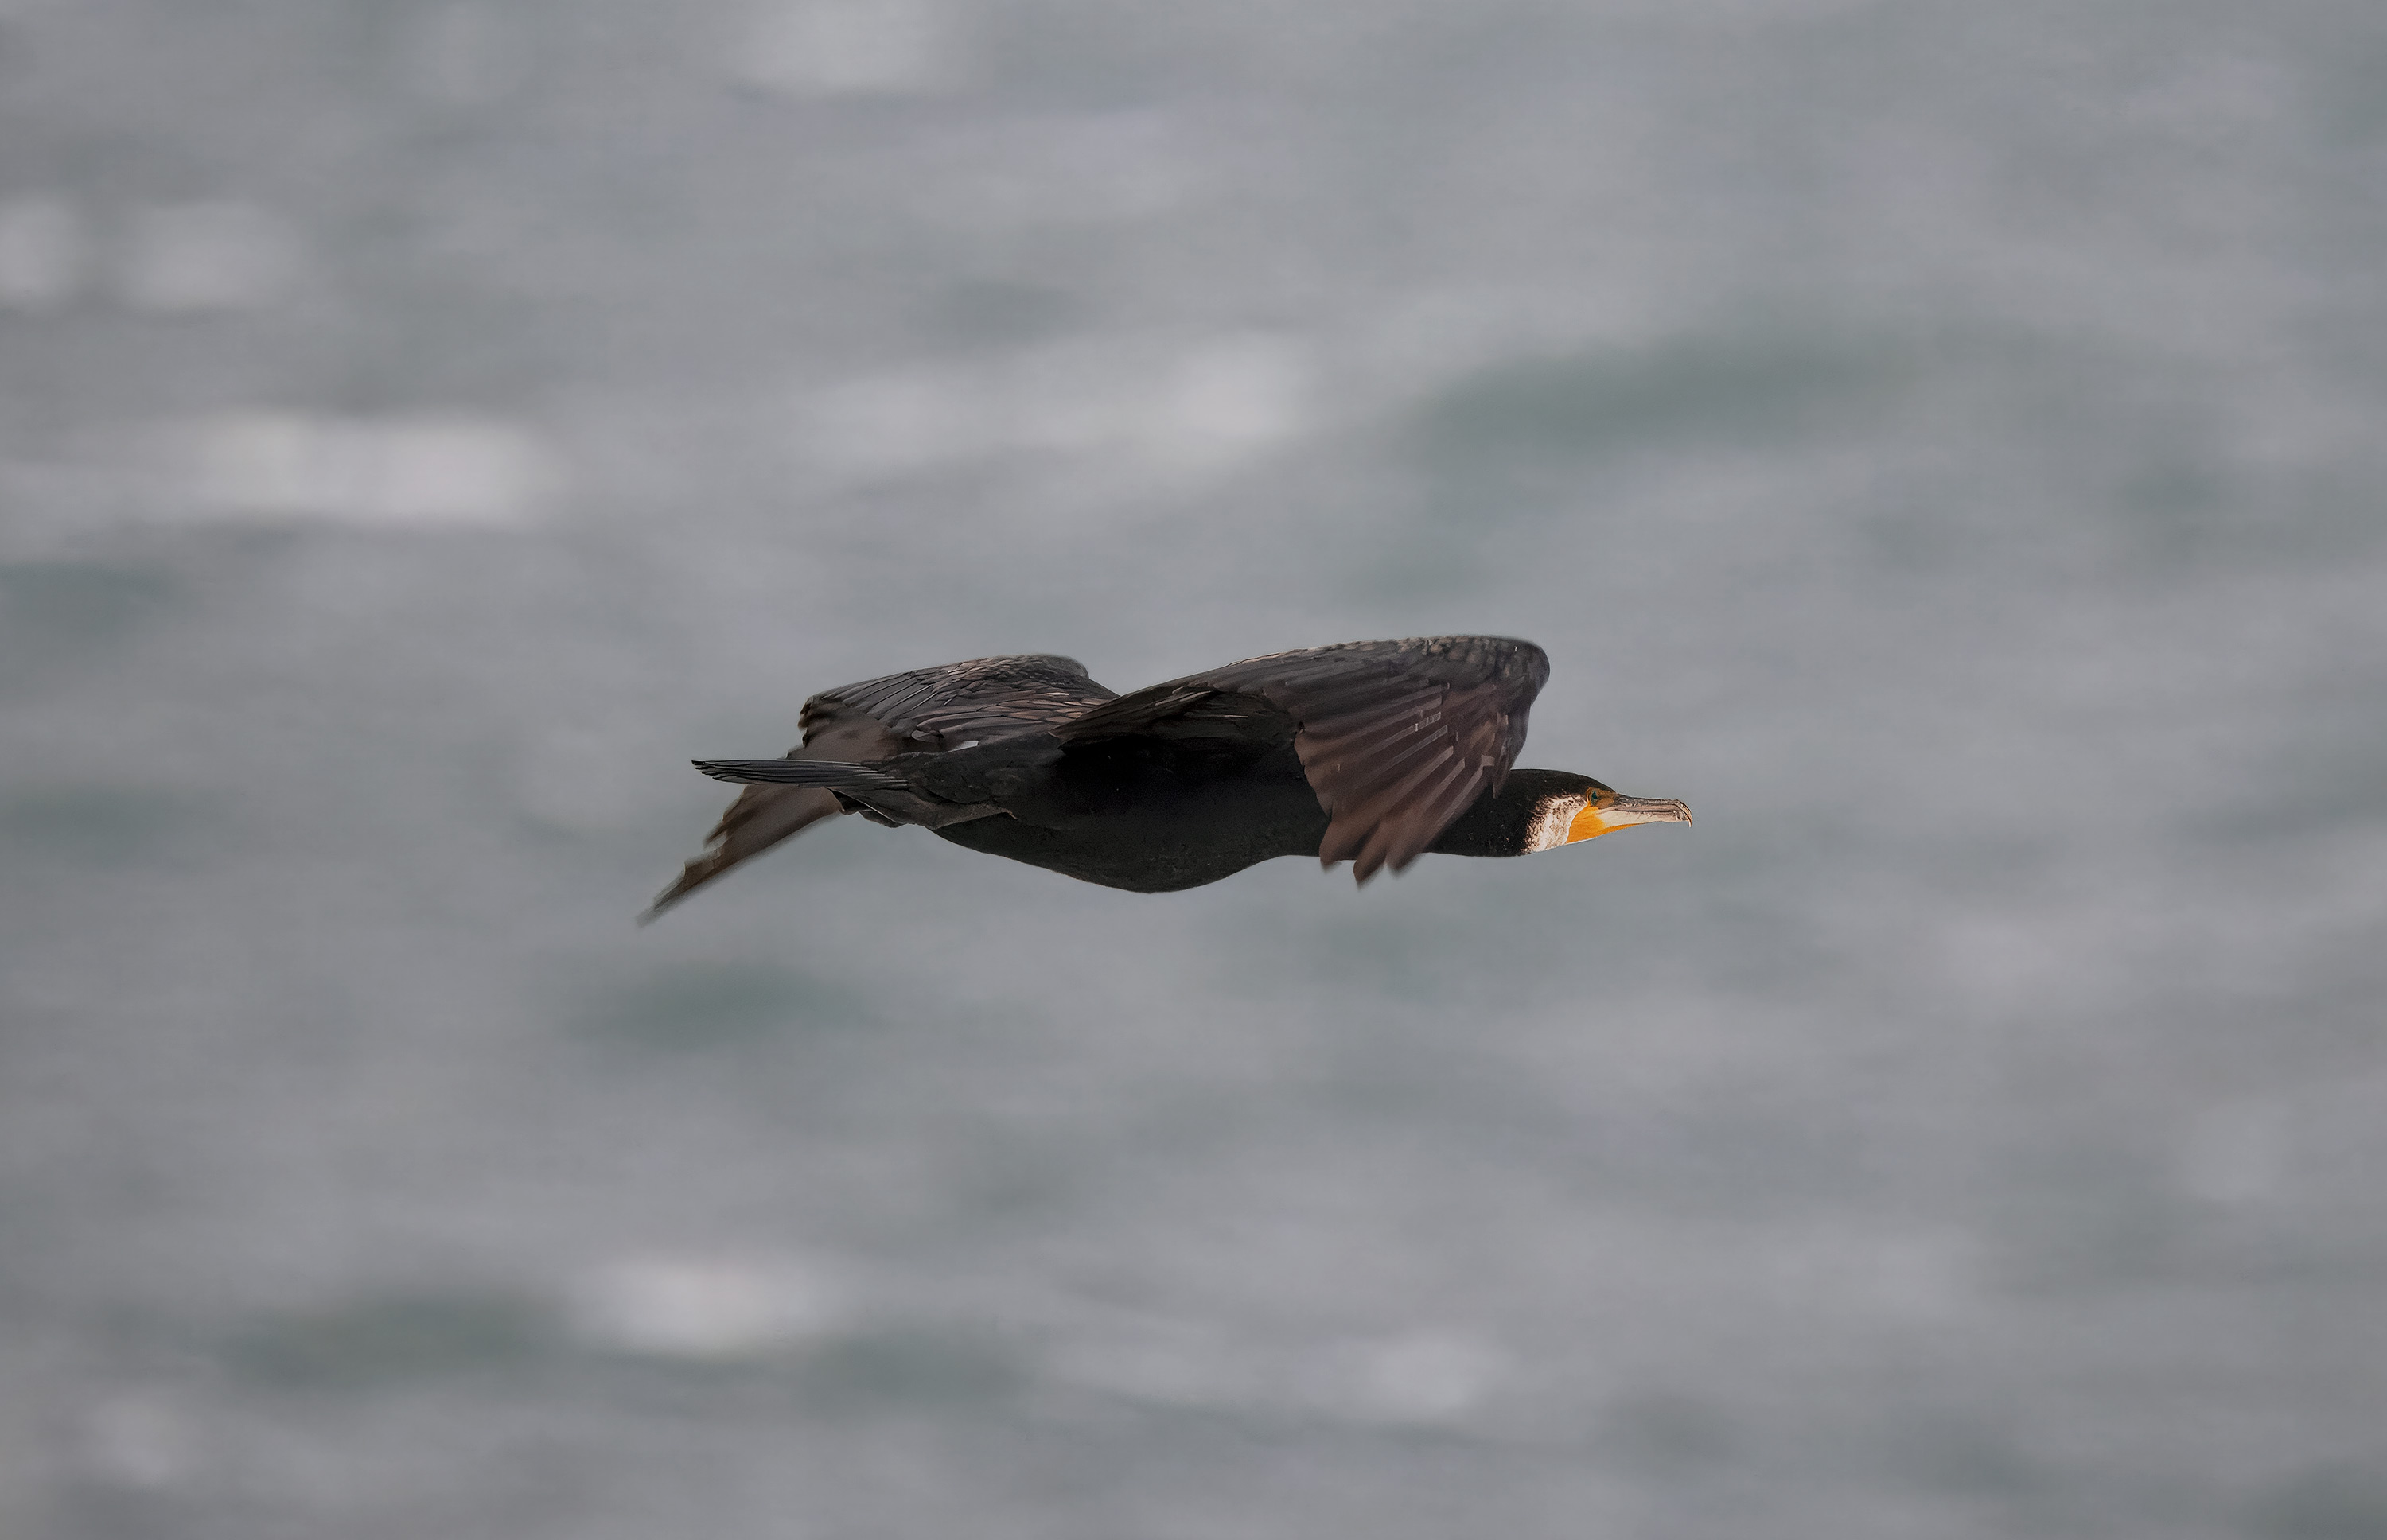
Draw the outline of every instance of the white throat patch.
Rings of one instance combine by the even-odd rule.
[[[1526,833],[1525,852],[1531,854],[1567,844],[1572,821],[1590,801],[1586,794],[1552,793],[1539,801]]]

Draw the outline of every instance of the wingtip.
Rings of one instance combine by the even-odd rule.
[[[1331,872],[1345,861],[1349,860],[1356,887],[1364,888],[1385,865],[1381,858],[1371,861],[1363,856],[1356,859],[1345,856],[1320,856],[1321,871]]]
[[[703,869],[708,865],[706,858],[701,857],[687,864],[688,869],[650,901],[650,906],[636,916],[636,924],[642,928],[653,923],[725,868]]]

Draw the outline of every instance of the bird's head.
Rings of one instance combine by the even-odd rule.
[[[1655,822],[1692,823],[1690,809],[1681,800],[1642,798],[1624,795],[1592,778],[1558,772],[1541,772],[1545,776],[1580,783],[1574,787],[1546,789],[1535,794],[1532,820],[1527,827],[1523,852],[1531,853],[1592,839],[1619,827]]]
[[[1487,856],[1516,856],[1583,841],[1628,825],[1657,822],[1691,823],[1690,810],[1679,800],[1628,797],[1595,779],[1574,773],[1535,769],[1512,769],[1497,794],[1483,796],[1428,848],[1445,853]]]

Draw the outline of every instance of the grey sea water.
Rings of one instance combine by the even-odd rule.
[[[0,0],[0,1533],[43,1540],[1404,1536],[2387,1537],[2387,13],[2374,4],[1676,0],[1118,6],[1052,0]],[[778,752],[816,688],[998,650],[1067,651],[1116,688],[1291,646],[1458,629],[1529,636],[1554,659],[1524,760],[1690,802],[1699,819],[1514,863],[1434,859],[1366,890],[1287,861],[1181,896],[1125,896],[846,819],[634,929],[724,799],[686,760]]]

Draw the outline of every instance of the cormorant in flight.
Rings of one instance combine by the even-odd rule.
[[[1509,857],[1583,840],[1628,824],[1691,820],[1683,802],[1623,796],[1591,776],[1511,766],[1525,738],[1529,706],[1548,675],[1547,655],[1531,642],[1479,636],[1350,643],[1271,654],[1119,695],[1092,681],[1078,662],[1051,654],[995,657],[912,671],[824,691],[802,707],[802,744],[779,760],[693,762],[704,775],[745,786],[711,834],[708,847],[654,903],[649,920],[692,890],[822,818],[850,812],[887,826],[919,825],[955,843],[1111,887],[1153,893],[1208,884],[1272,856],[1314,855],[1325,865],[1349,859],[1360,883],[1386,865],[1398,872],[1424,852]]]

